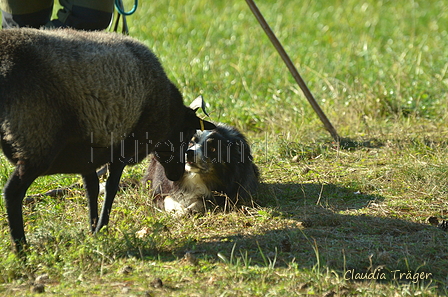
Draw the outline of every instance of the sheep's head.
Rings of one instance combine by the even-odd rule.
[[[166,141],[156,144],[154,151],[154,157],[161,163],[165,170],[165,174],[168,179],[173,181],[177,181],[183,176],[185,169],[185,154],[188,148],[188,145],[191,139],[196,132],[196,130],[214,130],[216,127],[213,123],[203,120],[196,115],[196,111],[201,107],[206,115],[205,107],[202,98],[203,97],[198,97],[189,107],[185,107],[185,114],[183,123],[182,123],[180,131],[173,131],[172,133]]]

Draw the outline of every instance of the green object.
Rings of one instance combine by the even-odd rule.
[[[115,0],[115,7],[119,14],[126,16],[132,15],[137,9],[138,4],[138,0],[134,0],[134,4],[133,8],[129,11],[128,12],[124,11],[123,5],[121,0]]]

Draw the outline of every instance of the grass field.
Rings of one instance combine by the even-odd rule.
[[[118,193],[108,228],[94,237],[88,231],[88,214],[83,189],[77,188],[62,198],[29,198],[24,205],[25,227],[31,246],[27,263],[19,262],[12,252],[3,199],[0,206],[0,295],[9,296],[33,295],[43,288],[48,295],[89,296],[436,296],[448,293],[448,233],[427,223],[428,218],[448,219],[448,123],[448,7],[444,1],[363,1],[347,0],[309,1],[271,0],[259,1],[258,5],[326,114],[341,136],[349,138],[357,145],[347,148],[339,147],[325,130],[244,1],[167,0],[163,1],[142,1],[136,13],[128,18],[130,35],[144,42],[158,55],[169,77],[179,86],[187,104],[200,94],[205,97],[212,120],[233,124],[248,136],[262,176],[262,185],[253,205],[227,213],[218,212],[199,217],[175,219],[154,209],[147,189],[134,186],[143,175],[147,162],[126,169],[121,182],[130,185]],[[28,196],[81,181],[80,176],[56,175],[37,179],[28,192]],[[1,155],[0,186],[4,185],[12,168]]]

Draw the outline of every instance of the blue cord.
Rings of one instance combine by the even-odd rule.
[[[120,4],[120,0],[115,0],[115,7],[117,10],[119,14],[126,16],[132,15],[136,11],[138,4],[138,0],[134,0],[134,5],[132,9],[128,12],[125,12],[121,6]]]

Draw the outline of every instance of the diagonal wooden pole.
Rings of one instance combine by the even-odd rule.
[[[316,101],[312,94],[295,67],[288,55],[279,41],[269,26],[253,0],[246,0],[251,10],[275,47],[285,63],[294,78],[302,90],[305,96],[312,107],[319,117],[327,131],[328,131],[336,142],[340,142],[341,138]]]

